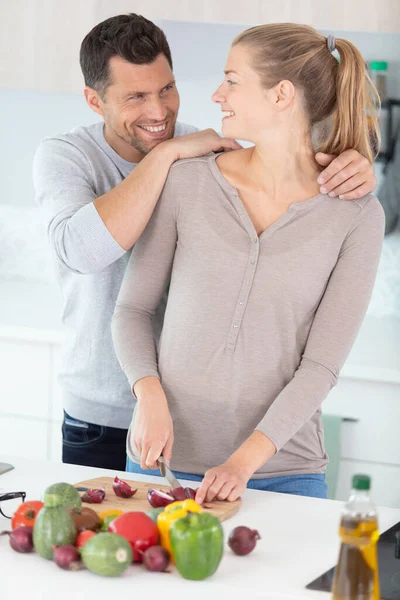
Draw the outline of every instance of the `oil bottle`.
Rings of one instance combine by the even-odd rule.
[[[379,600],[380,596],[377,551],[377,542],[379,538],[377,512],[370,499],[371,478],[367,475],[354,475],[352,479],[352,490],[348,501],[345,505],[342,513],[339,532],[341,543],[338,562],[332,587],[332,600]]]

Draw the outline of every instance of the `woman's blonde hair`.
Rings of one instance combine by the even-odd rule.
[[[331,116],[331,128],[318,150],[332,154],[339,154],[345,150],[354,148],[372,162],[379,150],[380,138],[377,112],[380,106],[379,95],[368,74],[365,61],[357,48],[347,40],[339,38],[335,40],[340,59],[339,61],[334,57],[327,45],[327,38],[309,26],[290,23],[279,23],[258,26],[249,29],[240,34],[234,39],[232,46],[240,44],[248,48],[252,54],[252,66],[259,75],[263,86],[269,89],[283,80],[289,80],[303,91],[306,108],[312,126]]]

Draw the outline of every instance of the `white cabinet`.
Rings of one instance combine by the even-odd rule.
[[[0,363],[1,367],[0,386],[0,455],[9,455],[39,459],[61,460],[61,433],[62,409],[61,391],[56,380],[60,362],[60,344],[42,340],[38,341],[24,341],[19,333],[15,339],[5,337],[0,340]]]
[[[337,500],[346,500],[350,492],[352,474],[365,473],[371,475],[373,487],[372,494],[375,503],[396,508],[400,507],[400,451],[399,434],[400,412],[400,382],[371,381],[367,379],[346,378],[341,377],[337,385],[331,392],[323,404],[324,412],[353,418],[355,421],[343,421],[341,429],[341,442],[340,465],[336,493]]]
[[[5,413],[43,418],[47,418],[49,409],[50,397],[49,380],[50,358],[50,351],[49,346],[45,344],[8,340],[0,340],[1,389],[0,400],[0,407],[1,413]]]
[[[8,59],[2,61],[0,68],[0,87],[60,92],[82,92],[83,82],[78,62],[80,44],[86,34],[98,23],[111,16],[134,11],[156,22],[162,27],[162,20],[239,24],[244,26],[273,22],[291,21],[310,24],[319,29],[325,29],[337,33],[344,30],[389,33],[400,33],[400,2],[396,0],[310,0],[282,0],[275,2],[268,0],[170,0],[114,0],[111,4],[110,0],[70,0],[66,2],[51,0],[13,0],[3,12],[0,22],[0,53]]]
[[[30,457],[28,458],[43,460],[49,458],[48,447],[49,449],[48,424],[46,420],[41,420],[30,418],[25,418],[0,414],[0,457],[8,455],[23,458]]]

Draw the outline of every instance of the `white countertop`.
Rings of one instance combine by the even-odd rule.
[[[30,600],[85,600],[89,598],[138,598],[138,593],[171,599],[175,593],[192,600],[208,598],[213,600],[224,594],[230,598],[246,595],[250,598],[263,598],[271,600],[329,600],[330,594],[306,590],[304,586],[336,563],[339,545],[337,532],[341,506],[339,502],[257,491],[247,490],[243,497],[243,504],[239,513],[223,524],[226,537],[235,526],[244,525],[257,529],[262,537],[253,553],[244,558],[233,555],[227,546],[221,563],[216,573],[209,579],[199,582],[186,581],[176,573],[150,573],[141,566],[133,564],[120,578],[106,578],[97,576],[86,570],[71,572],[61,570],[53,563],[33,554],[16,554],[10,547],[6,536],[0,538],[0,597],[9,600],[26,597]],[[103,475],[114,476],[114,471],[57,463],[33,461],[1,457],[1,461],[10,462],[17,468],[0,476],[0,491],[27,491],[27,499],[38,499],[49,484],[61,481],[73,483]],[[400,520],[400,509],[379,508],[380,529],[384,531]],[[157,479],[139,475],[116,473],[126,478],[149,481]],[[0,530],[5,529],[10,522],[0,516]]]

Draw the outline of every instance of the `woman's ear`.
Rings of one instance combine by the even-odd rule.
[[[274,91],[273,98],[275,106],[282,109],[287,107],[292,101],[294,97],[295,93],[295,88],[292,82],[288,80],[283,80],[276,85],[273,89]]]

